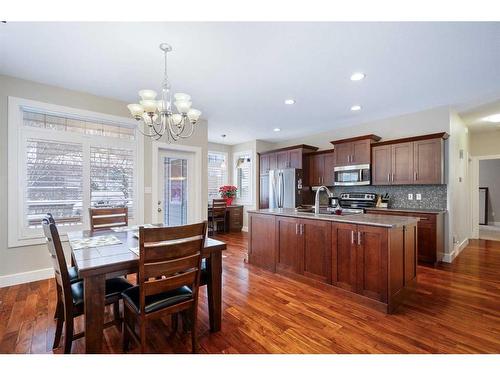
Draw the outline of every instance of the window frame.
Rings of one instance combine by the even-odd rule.
[[[248,150],[244,151],[240,151],[233,153],[233,157],[232,161],[233,165],[233,183],[239,190],[238,181],[238,173],[237,162],[240,157],[245,156],[249,156],[251,160],[249,188],[249,199],[245,200],[240,198],[235,197],[235,202],[244,205],[250,206],[254,204],[254,178],[255,180],[254,171],[254,165],[255,159],[252,150]]]
[[[224,158],[226,165],[226,169],[223,180],[223,185],[228,185],[229,183],[229,154],[226,152],[220,151],[208,150],[207,155],[207,171],[208,169],[208,164],[209,154],[213,154],[222,155]],[[209,192],[207,192],[207,198],[209,203],[211,203],[211,200],[214,199],[209,196]],[[217,197],[220,198],[220,196]]]
[[[136,216],[132,221],[138,224],[142,224],[144,219],[144,168],[142,168],[144,157],[144,137],[136,131],[134,140],[46,129],[26,127],[23,124],[23,109],[28,109],[58,116],[77,118],[135,126],[135,120],[128,118],[84,110],[9,96],[8,101],[8,213],[8,248],[32,245],[43,244],[45,240],[41,228],[29,228],[24,225],[25,201],[24,197],[26,182],[25,174],[26,168],[25,146],[28,138],[82,144],[83,149],[82,198],[83,216],[81,225],[62,226],[58,227],[62,240],[66,240],[66,232],[88,229],[89,225],[88,210],[90,203],[90,146],[96,146],[112,148],[131,148],[134,153],[134,212]]]

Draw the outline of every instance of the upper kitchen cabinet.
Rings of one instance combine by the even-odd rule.
[[[306,164],[307,162],[304,158],[309,153],[316,151],[317,147],[306,145],[298,145],[281,149],[269,151],[260,154],[260,174],[266,174],[270,171],[268,170],[293,168],[300,169],[307,168]]]
[[[444,141],[449,135],[445,133],[437,133],[423,136],[401,139],[377,143],[372,146],[372,185],[397,185],[420,184],[444,184]]]
[[[334,146],[336,158],[336,166],[343,166],[361,164],[369,164],[371,161],[371,144],[380,140],[381,138],[375,135],[371,134],[354,138],[331,141]]]
[[[325,151],[309,154],[308,173],[308,180],[305,181],[308,186],[319,186],[323,185],[328,186],[334,186],[334,177],[335,155],[332,149],[327,151]]]

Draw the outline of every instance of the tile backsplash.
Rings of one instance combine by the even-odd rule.
[[[366,192],[375,193],[381,195],[389,193],[389,208],[396,208],[429,209],[447,209],[447,185],[400,185],[398,186],[360,186],[338,187],[330,188],[334,196],[338,196],[342,193],[347,192]],[[322,194],[321,202],[327,205],[327,199],[326,194]],[[422,194],[422,200],[416,200],[416,194]],[[408,193],[413,194],[413,200],[408,199]]]

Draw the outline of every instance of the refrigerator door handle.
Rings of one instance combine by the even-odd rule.
[[[284,195],[284,176],[282,171],[280,171],[279,174],[279,185],[278,183],[279,189],[279,208],[283,208],[284,201],[283,203]]]

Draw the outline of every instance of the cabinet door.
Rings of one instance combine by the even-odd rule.
[[[351,164],[369,164],[371,159],[371,144],[370,140],[362,140],[360,141],[352,142]]]
[[[269,172],[269,154],[265,154],[260,156],[260,175],[265,174]]]
[[[354,242],[354,235],[358,226],[353,224],[339,223],[333,223],[332,226],[331,240],[332,247],[331,251],[332,257],[332,284],[338,287],[351,291],[356,291],[356,246]]]
[[[391,185],[391,145],[387,145],[385,146],[378,146],[372,148],[372,168],[371,181],[372,185]]]
[[[355,240],[357,244],[356,276],[357,280],[357,293],[364,295],[369,298],[376,299],[382,302],[387,302],[388,283],[387,279],[388,269],[388,228],[358,225]]]
[[[269,215],[249,214],[249,251],[248,255],[249,263],[275,272],[275,216]]]
[[[392,164],[391,168],[392,174],[391,181],[393,185],[412,184],[414,181],[413,172],[413,168],[414,164],[413,161],[414,153],[413,146],[413,142],[407,142],[405,143],[400,143],[392,145],[391,150],[391,154]]]
[[[283,152],[278,152],[276,153],[277,161],[277,168],[280,169],[289,168],[289,152],[287,151],[281,151]]]
[[[416,184],[440,184],[444,183],[443,168],[443,143],[442,139],[428,139],[430,140],[414,141],[414,180]]]
[[[239,232],[242,230],[243,222],[243,206],[236,206],[228,209],[229,227],[229,231],[232,232]]]
[[[267,154],[269,155],[269,170],[274,170],[278,168],[277,165],[277,157],[276,153]]]
[[[331,241],[331,223],[326,221],[314,220],[300,220],[301,228],[301,235],[302,249],[301,260],[299,264],[301,270],[304,276],[326,283],[331,283],[331,249],[330,245]]]
[[[434,263],[437,261],[436,248],[436,228],[435,224],[431,223],[426,223],[420,222],[417,224],[418,250],[418,260],[422,262]]]
[[[325,155],[322,154],[318,155],[314,155],[313,158],[313,185],[311,186],[318,186],[323,185],[324,175],[324,156]]]
[[[323,170],[324,168],[323,175],[324,179],[323,184],[326,186],[334,186],[334,173],[335,161],[335,157],[334,153],[329,153],[324,155],[324,163]]]
[[[269,208],[269,174],[265,174],[260,176],[260,191],[259,208],[261,209],[265,209]]]
[[[303,168],[302,157],[302,151],[301,149],[297,149],[295,150],[290,150],[289,153],[289,162],[290,168],[294,168],[301,169]]]
[[[299,261],[298,257],[299,247],[299,222],[297,219],[286,217],[276,217],[276,268],[279,270],[285,270],[295,272],[299,272]]]
[[[352,143],[341,143],[339,144],[335,144],[334,147],[336,158],[336,165],[339,166],[351,165],[352,164],[351,160],[352,152]]]

